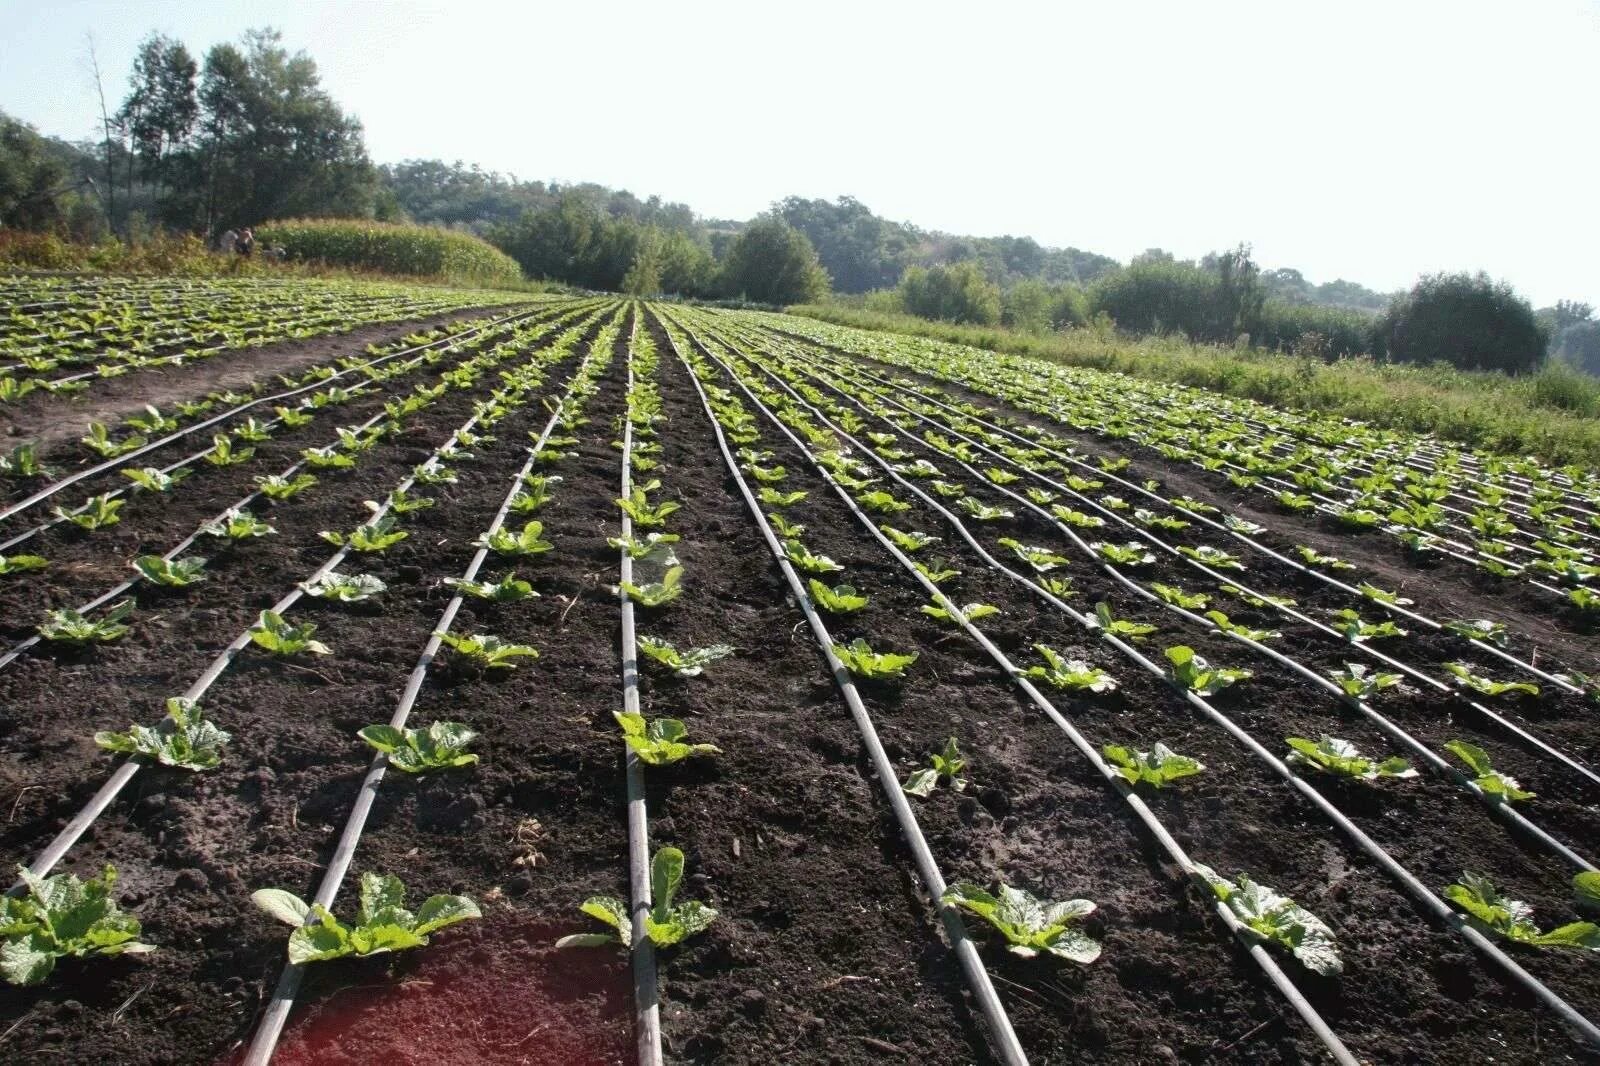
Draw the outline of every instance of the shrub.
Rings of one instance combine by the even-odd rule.
[[[522,272],[515,260],[475,236],[434,227],[340,219],[303,219],[265,223],[255,229],[258,250],[270,245],[281,245],[291,260],[317,262],[337,266],[482,284],[515,284],[522,280]]]
[[[1484,369],[1518,373],[1535,368],[1543,359],[1548,339],[1529,303],[1516,295],[1507,283],[1493,281],[1482,272],[1425,275],[1409,293],[1395,300],[1377,321],[1376,337],[1385,354],[1394,361],[1412,363],[1444,362],[1462,369]]]
[[[1001,299],[999,289],[987,280],[978,266],[970,261],[929,268],[911,267],[902,278],[898,290],[901,302],[906,312],[925,318],[965,324],[990,325],[999,324],[1001,317]]]
[[[781,305],[814,301],[828,292],[830,281],[808,239],[800,232],[774,217],[765,216],[749,224],[732,243],[723,266],[723,289],[728,294],[759,303]]]

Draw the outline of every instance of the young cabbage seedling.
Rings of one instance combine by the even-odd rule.
[[[232,438],[226,435],[214,435],[213,440],[213,448],[202,456],[206,462],[216,466],[230,466],[245,462],[254,456],[256,450],[252,447],[235,448]]]
[[[791,539],[784,542],[785,553],[790,562],[808,574],[818,574],[841,571],[845,568],[826,555],[812,553],[801,541]]]
[[[874,651],[863,638],[857,637],[848,645],[833,643],[832,650],[851,674],[866,680],[877,681],[899,680],[903,677],[906,669],[920,657],[916,651],[908,654],[887,652],[881,653]]]
[[[1094,542],[1089,546],[1105,559],[1120,566],[1135,567],[1151,565],[1156,562],[1155,555],[1136,542],[1130,542],[1124,545],[1102,542]]]
[[[672,946],[706,929],[717,916],[717,912],[697,901],[674,903],[683,875],[684,857],[680,849],[664,846],[655,853],[651,866],[652,907],[645,917],[645,933],[656,947]],[[605,896],[592,896],[582,904],[580,911],[612,927],[613,932],[572,934],[558,939],[557,947],[621,945],[625,950],[631,943],[631,921],[628,907],[622,900]]]
[[[1093,529],[1102,527],[1106,524],[1105,519],[1078,511],[1060,504],[1051,506],[1052,513],[1064,523],[1082,529]]]
[[[1157,631],[1158,627],[1152,624],[1114,618],[1109,603],[1102,601],[1096,604],[1095,613],[1090,622],[1091,627],[1100,629],[1102,634],[1141,642],[1143,638]]]
[[[1205,768],[1204,764],[1195,759],[1177,754],[1158,741],[1150,752],[1137,751],[1116,745],[1108,745],[1102,748],[1102,753],[1118,774],[1133,785],[1148,784],[1159,789],[1170,783],[1202,772]]]
[[[274,527],[245,510],[230,509],[216,520],[201,527],[201,532],[208,535],[235,541],[239,541],[263,537],[277,532]]]
[[[887,524],[880,524],[879,528],[897,548],[906,553],[913,553],[938,542],[940,538],[918,531],[903,531]]]
[[[646,764],[654,766],[670,765],[692,756],[718,754],[722,750],[708,743],[687,743],[684,738],[688,735],[687,727],[680,719],[660,718],[647,722],[642,714],[627,712],[613,712],[614,717],[622,731],[625,744]]]
[[[333,446],[319,448],[311,447],[302,450],[300,454],[307,464],[316,469],[346,469],[355,467],[356,461],[352,456],[338,450]]]
[[[145,953],[156,949],[137,940],[142,928],[139,920],[121,911],[111,894],[117,878],[115,868],[107,863],[100,877],[83,880],[68,872],[41,878],[22,865],[18,871],[29,893],[19,898],[0,897],[0,976],[12,985],[27,986],[40,984],[51,974],[59,958]]]
[[[299,473],[290,478],[275,474],[254,477],[254,481],[263,495],[273,502],[280,502],[302,493],[319,482],[313,474]]]
[[[505,527],[496,530],[492,533],[483,534],[473,542],[473,546],[486,548],[499,554],[509,556],[534,556],[553,550],[554,544],[543,538],[543,523],[538,520],[531,520],[524,525],[520,533],[515,533]]]
[[[660,581],[646,583],[641,585],[630,582],[623,582],[617,587],[617,591],[639,606],[649,608],[664,606],[678,598],[682,591],[683,566],[674,564],[668,567]]]
[[[969,783],[963,775],[968,761],[960,754],[956,737],[949,737],[942,751],[930,755],[930,766],[915,770],[902,784],[903,791],[910,795],[926,798],[933,792],[941,780],[947,781],[951,789],[956,792],[964,792]]]
[[[956,502],[958,507],[976,520],[982,522],[996,521],[1014,518],[1014,513],[1004,507],[987,505],[972,496],[964,496]]]
[[[300,587],[310,596],[340,602],[361,602],[386,591],[386,584],[375,576],[363,574],[347,575],[334,571],[329,571],[312,581],[301,583]]]
[[[1037,643],[1032,647],[1045,659],[1046,665],[1029,667],[1021,673],[1030,680],[1043,681],[1058,689],[1070,691],[1085,691],[1096,694],[1109,692],[1117,689],[1117,683],[1112,676],[1082,660],[1068,660],[1047,645]]]
[[[1074,924],[1095,911],[1097,905],[1088,899],[1073,899],[1061,902],[1042,901],[1025,890],[999,883],[997,896],[974,884],[959,883],[949,887],[940,899],[942,904],[961,908],[989,922],[1008,942],[1008,951],[1026,958],[1033,958],[1042,950],[1060,958],[1086,965],[1095,961],[1101,954],[1101,946]]]
[[[1325,977],[1342,973],[1343,966],[1332,930],[1316,916],[1290,899],[1242,874],[1231,883],[1206,865],[1194,863],[1194,870],[1245,927],[1263,940],[1290,952],[1309,970]]]
[[[539,596],[529,582],[517,578],[514,571],[495,582],[483,582],[452,578],[445,579],[444,584],[457,589],[461,594],[492,602],[503,603],[517,602]]]
[[[148,555],[137,558],[131,565],[141,575],[153,584],[165,587],[180,588],[205,580],[204,569],[207,561],[202,557],[193,557],[169,562],[161,556]]]
[[[674,501],[665,501],[658,504],[651,504],[647,497],[647,492],[659,487],[659,481],[652,480],[643,485],[633,487],[628,498],[618,498],[615,502],[630,519],[635,527],[645,529],[656,528],[665,524],[666,518],[680,509],[681,505]]]
[[[141,435],[133,435],[121,441],[112,440],[105,425],[98,422],[89,422],[89,434],[79,439],[84,445],[103,458],[113,458],[142,447],[148,442],[148,438]]]
[[[1444,669],[1455,677],[1457,685],[1463,688],[1487,696],[1498,696],[1508,693],[1517,693],[1535,697],[1539,695],[1540,689],[1538,685],[1530,682],[1498,682],[1482,676],[1474,674],[1467,664],[1455,662],[1442,663]]]
[[[386,724],[371,725],[358,730],[358,735],[372,748],[388,756],[388,764],[403,772],[412,773],[458,768],[476,764],[480,756],[464,751],[477,734],[463,724],[438,720],[425,729],[399,728]]]
[[[133,724],[127,732],[99,731],[93,737],[97,745],[107,750],[125,754],[140,755],[166,765],[197,771],[215,768],[220,762],[222,749],[232,737],[205,718],[197,701],[181,697],[172,697],[166,700],[167,718],[155,727]]]
[[[91,621],[75,610],[61,609],[47,612],[46,620],[37,627],[40,634],[46,641],[83,645],[113,641],[125,635],[131,629],[125,622],[132,615],[133,605],[132,600],[124,600],[113,606],[101,619]]]
[[[1444,747],[1463,761],[1474,776],[1474,783],[1487,795],[1493,799],[1508,802],[1518,802],[1534,798],[1535,794],[1522,790],[1514,778],[1494,770],[1489,756],[1482,748],[1459,739],[1446,742]]]
[[[1000,613],[999,608],[985,603],[976,602],[956,607],[961,620],[971,622]],[[920,606],[920,611],[935,620],[955,624],[959,621],[952,612],[944,608],[936,601],[932,604]]]
[[[1277,631],[1254,629],[1245,625],[1232,622],[1226,613],[1216,610],[1210,610],[1204,615],[1221,631],[1258,643],[1279,637],[1281,633]]]
[[[815,578],[810,578],[807,583],[812,599],[817,606],[832,614],[846,614],[862,609],[867,605],[869,598],[859,593],[853,586],[846,584],[830,587]]]
[[[89,498],[83,508],[75,512],[67,512],[57,506],[52,513],[58,518],[69,522],[86,531],[92,531],[119,523],[121,519],[118,513],[127,501],[104,494]]]
[[[1352,643],[1362,643],[1370,639],[1393,638],[1400,638],[1408,635],[1407,631],[1400,628],[1391,620],[1386,620],[1376,623],[1368,623],[1354,610],[1346,608],[1333,612],[1334,628]]]
[[[1397,756],[1378,761],[1362,757],[1352,742],[1324,734],[1316,742],[1300,737],[1287,737],[1286,742],[1292,750],[1284,760],[1291,765],[1299,765],[1336,776],[1372,782],[1382,778],[1404,779],[1419,776],[1406,760]]]
[[[1068,558],[1046,548],[1024,544],[1012,538],[1007,537],[998,539],[998,544],[1009,549],[1022,561],[1028,564],[1039,575],[1071,562]]]
[[[1339,570],[1350,570],[1355,568],[1353,564],[1344,561],[1332,555],[1324,555],[1307,546],[1297,545],[1295,550],[1308,566]]]
[[[1180,588],[1160,583],[1151,583],[1151,590],[1165,603],[1188,610],[1199,610],[1205,608],[1209,602],[1209,596],[1204,593],[1186,593]]]
[[[406,531],[394,529],[395,518],[387,516],[360,525],[348,535],[337,531],[323,531],[318,534],[321,538],[337,547],[348,547],[352,550],[364,553],[380,553],[409,536]]]
[[[9,454],[0,454],[0,476],[23,479],[49,476],[49,471],[38,462],[36,446],[30,442],[15,446]]]
[[[780,508],[788,507],[800,502],[809,494],[805,491],[800,490],[785,492],[777,490],[767,486],[761,486],[757,493],[758,499],[764,506]]]
[[[1474,639],[1503,648],[1507,647],[1508,639],[1507,628],[1504,623],[1488,619],[1474,619],[1472,620],[1455,620],[1444,623],[1444,628],[1450,632],[1467,639]]]
[[[1174,679],[1186,688],[1202,696],[1210,696],[1253,675],[1250,670],[1216,667],[1212,667],[1188,646],[1177,646],[1166,649],[1165,654],[1171,664]]]
[[[487,669],[514,669],[516,664],[512,660],[519,657],[538,658],[538,652],[534,647],[505,641],[491,634],[471,634],[459,635],[452,632],[441,632],[436,634],[442,642],[467,659]]]
[[[627,551],[630,559],[637,560],[648,558],[664,559],[675,558],[669,546],[681,540],[678,534],[651,532],[642,538],[634,536],[608,538],[607,542],[611,547]]]
[[[1600,912],[1600,872],[1592,871],[1583,871],[1573,876],[1573,888],[1575,900],[1579,906]]]
[[[460,921],[482,917],[478,906],[468,897],[442,894],[429,897],[415,914],[404,908],[405,889],[398,877],[367,872],[361,877],[357,918],[353,925],[345,925],[319,904],[308,903],[284,889],[261,889],[252,894],[252,901],[267,914],[295,928],[288,941],[288,961],[297,965],[353,955],[364,956],[425,946],[431,933]]]
[[[1296,605],[1296,601],[1292,598],[1269,595],[1258,595],[1248,592],[1240,587],[1232,584],[1225,584],[1220,587],[1223,592],[1236,597],[1248,605],[1257,609],[1265,609],[1270,606],[1283,607],[1292,607]]]
[[[258,623],[251,631],[251,642],[276,656],[288,656],[304,652],[322,655],[330,654],[330,649],[323,643],[311,638],[317,627],[310,623],[291,625],[278,612],[266,610],[261,613]]]
[[[147,467],[136,469],[125,469],[120,472],[140,488],[154,493],[164,493],[192,472],[189,468],[179,467],[170,473],[163,473],[159,468]]]
[[[926,562],[913,560],[913,567],[929,581],[935,585],[941,585],[947,581],[959,576],[961,572],[949,566],[949,560],[939,559]]]
[[[679,650],[670,642],[641,634],[637,642],[639,651],[649,658],[667,667],[680,677],[692,677],[700,675],[707,665],[732,654],[735,650],[732,645],[716,644],[701,648]]]
[[[42,556],[27,554],[19,554],[10,556],[0,555],[0,576],[22,573],[44,569],[49,565],[47,560]]]
[[[1341,671],[1329,671],[1327,675],[1339,685],[1346,695],[1359,699],[1366,700],[1384,689],[1400,684],[1402,680],[1402,675],[1382,672],[1372,673],[1367,665],[1347,662]]]
[[[1477,928],[1491,932],[1513,942],[1538,947],[1558,946],[1600,951],[1600,927],[1589,921],[1572,922],[1542,933],[1532,920],[1532,909],[1528,904],[1503,896],[1486,877],[1464,871],[1461,881],[1447,886],[1444,891],[1447,898],[1467,913],[1469,922]]]

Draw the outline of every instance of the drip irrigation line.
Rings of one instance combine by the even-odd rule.
[[[663,330],[676,357],[684,364],[712,428],[722,458],[808,624],[857,729],[897,823],[910,850],[917,873],[932,900],[979,1011],[987,1024],[996,1055],[1008,1066],[1027,1066],[1028,1060],[1003,1005],[957,910],[941,900],[947,887],[909,803],[900,788],[893,764],[885,751],[869,714],[846,668],[833,651],[833,641],[735,461],[703,388],[668,330]]]
[[[1525,970],[1485,935],[1477,930],[1316,789],[1229,718],[1196,693],[1178,687],[1165,671],[1126,642],[1108,634],[1100,638],[1125,656],[1178,690],[1185,701],[1241,744],[1310,803],[1439,921],[1451,928],[1547,1006],[1586,1041],[1600,1048],[1600,1028],[1553,990]],[[911,484],[902,482],[943,517],[994,570],[1009,571],[972,537],[958,517]],[[842,439],[854,439],[804,401],[796,399],[798,405],[809,408]],[[1070,615],[1078,614],[1061,601],[1060,607]],[[752,396],[752,401],[765,411],[766,407]],[[1016,574],[1016,578],[1033,587],[1031,582]],[[1044,589],[1037,590],[1041,596],[1050,596]]]
[[[1313,1032],[1333,1060],[1344,1066],[1356,1066],[1358,1061],[1272,957],[1259,936],[1239,921],[1195,868],[1193,860],[1122,776],[1108,765],[1087,739],[981,630],[965,617],[959,605],[916,568],[914,562],[878,528],[846,491],[774,414],[750,393],[736,373],[715,356],[710,355],[796,447],[867,532],[914,578],[1036,707],[1066,736],[1069,742],[1127,804],[1163,850],[1204,894],[1230,934],[1236,938],[1271,983]],[[1089,624],[1059,600],[1054,601],[1080,624]]]
[[[330,911],[346,876],[388,766],[388,756],[380,751],[373,757],[312,902]],[[284,968],[245,1055],[243,1066],[268,1066],[292,1010],[308,964],[291,962]],[[441,634],[449,630],[466,597],[457,585],[457,590],[444,608],[406,682],[389,721],[391,728],[404,729],[441,644]],[[501,529],[514,499],[557,423],[564,408],[594,355],[592,346],[555,407],[486,530],[486,538]],[[473,582],[487,557],[488,546],[479,546],[461,575],[461,582]],[[309,916],[306,925],[317,925],[318,918]]]

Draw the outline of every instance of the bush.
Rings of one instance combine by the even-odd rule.
[[[1323,359],[1363,354],[1372,351],[1374,316],[1359,311],[1318,305],[1291,304],[1270,300],[1263,305],[1258,333],[1253,339],[1262,347],[1312,354]]]
[[[897,290],[905,312],[924,318],[961,324],[992,325],[1000,323],[1002,307],[999,288],[987,280],[977,265],[971,262],[960,262],[931,268],[913,267],[906,271]]]
[[[814,301],[826,294],[830,283],[809,240],[801,233],[775,217],[765,216],[749,224],[731,244],[723,269],[723,287],[726,294],[763,304],[782,305]]]
[[[1099,279],[1089,290],[1090,315],[1107,313],[1122,331],[1147,334],[1180,333],[1197,340],[1232,341],[1234,337],[1232,317],[1224,314],[1221,280],[1217,274],[1188,264],[1159,261],[1140,261]]]
[[[1425,275],[1410,292],[1394,301],[1377,322],[1376,338],[1385,355],[1394,361],[1410,363],[1444,362],[1461,369],[1480,369],[1519,373],[1533,369],[1543,360],[1548,339],[1528,302],[1516,296],[1508,284],[1495,282],[1482,272],[1472,276],[1466,273]]]
[[[269,245],[283,246],[290,260],[315,262],[335,266],[487,285],[521,283],[523,273],[515,260],[475,236],[434,227],[340,219],[303,219],[264,223],[255,229],[258,255]]]

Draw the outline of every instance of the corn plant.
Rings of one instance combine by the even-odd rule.
[[[905,793],[922,798],[929,797],[941,781],[946,781],[951,789],[958,793],[965,791],[969,782],[963,775],[968,761],[961,755],[956,737],[949,737],[942,751],[930,755],[930,765],[914,771],[901,785]]]
[[[852,674],[867,680],[878,681],[898,680],[904,676],[905,670],[917,660],[919,653],[876,653],[864,639],[857,637],[848,645],[833,643],[832,651]]]
[[[204,569],[207,561],[202,556],[170,561],[160,556],[147,555],[136,558],[131,565],[146,580],[155,585],[172,588],[180,588],[205,580]]]
[[[707,665],[732,654],[735,650],[733,646],[724,644],[714,644],[706,647],[680,650],[667,641],[642,635],[637,639],[638,650],[646,656],[671,670],[678,676],[687,678],[700,675]]]
[[[386,724],[371,725],[358,730],[358,736],[375,750],[386,755],[388,764],[406,773],[420,773],[435,770],[454,769],[476,764],[480,757],[465,750],[477,734],[463,724],[437,720],[425,729],[397,727]]]
[[[205,718],[197,701],[181,697],[172,697],[166,700],[167,717],[155,727],[132,724],[127,732],[100,731],[94,734],[94,743],[106,750],[153,759],[163,765],[198,771],[215,768],[220,762],[223,748],[232,736]]]
[[[651,766],[670,765],[692,756],[719,754],[721,749],[709,743],[688,743],[684,739],[689,733],[681,719],[659,718],[647,722],[643,715],[632,712],[613,712],[613,716],[621,729],[626,746],[642,761]]]
[[[425,946],[431,933],[461,921],[482,917],[478,906],[468,897],[442,894],[429,897],[414,914],[404,907],[405,887],[397,877],[366,872],[361,877],[356,922],[346,925],[319,904],[306,902],[284,889],[261,889],[252,894],[253,903],[269,915],[295,928],[288,941],[288,960],[297,965],[354,955],[364,956]]]
[[[265,610],[261,614],[257,623],[250,631],[250,640],[257,646],[276,656],[285,657],[305,652],[321,655],[331,654],[328,646],[311,638],[317,627],[309,623],[291,625],[277,611]]]
[[[435,634],[442,642],[464,658],[486,669],[514,669],[516,664],[512,660],[520,657],[538,658],[538,651],[531,646],[505,641],[491,634],[458,634],[451,632],[440,632]]]
[[[1061,902],[1044,902],[1024,890],[1000,883],[997,896],[974,884],[958,883],[949,887],[941,897],[942,905],[959,907],[989,922],[1008,942],[1008,952],[1027,958],[1036,957],[1041,950],[1060,958],[1086,965],[1096,960],[1101,954],[1101,946],[1074,924],[1096,910],[1096,904],[1086,899],[1073,899]]]
[[[1150,752],[1138,751],[1115,745],[1108,745],[1102,748],[1102,754],[1115,771],[1131,785],[1148,784],[1159,789],[1173,782],[1202,772],[1205,768],[1204,764],[1195,759],[1175,753],[1158,741]]]
[[[683,877],[684,855],[678,848],[664,847],[656,852],[651,864],[652,905],[644,920],[646,935],[656,947],[672,946],[707,929],[717,916],[717,912],[696,900],[676,904],[675,899]],[[605,896],[592,896],[581,905],[580,911],[611,927],[612,931],[607,933],[581,933],[562,937],[557,942],[558,947],[619,945],[626,950],[630,945],[632,927],[628,907],[622,900]]]
[[[41,878],[23,865],[18,872],[28,891],[20,898],[0,897],[0,976],[12,985],[27,986],[41,984],[52,972],[59,958],[143,953],[155,950],[151,945],[140,942],[141,923],[121,910],[111,894],[117,878],[115,868],[107,863],[100,877],[83,880],[68,872]]]
[[[43,639],[53,642],[83,645],[114,641],[125,635],[131,629],[125,622],[132,615],[133,605],[132,600],[124,600],[110,608],[100,620],[90,620],[76,610],[62,609],[48,611],[44,622],[36,628]]]

